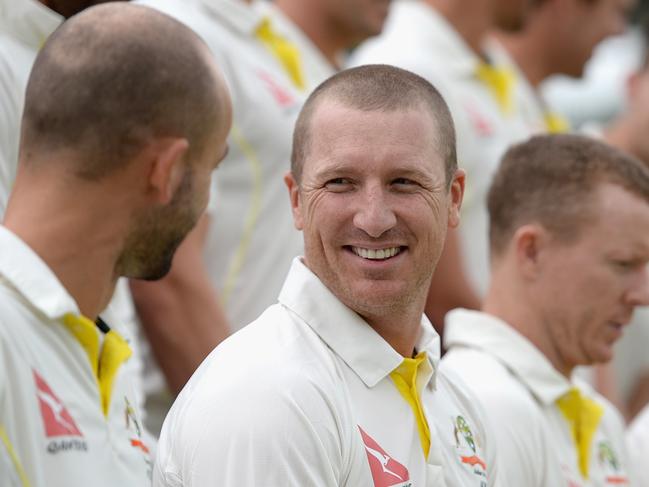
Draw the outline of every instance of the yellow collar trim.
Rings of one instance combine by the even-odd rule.
[[[105,335],[103,345],[100,351],[99,342],[99,331],[94,322],[83,316],[69,313],[63,316],[63,323],[78,341],[87,354],[90,366],[98,385],[102,411],[105,417],[108,416],[114,380],[120,366],[133,354],[126,341],[115,331],[111,330]]]
[[[420,396],[417,387],[417,374],[420,366],[427,358],[426,352],[421,352],[414,358],[405,358],[401,364],[390,374],[390,376],[401,395],[409,404],[414,414],[418,429],[422,450],[425,458],[428,458],[430,447],[430,430],[423,409]]]

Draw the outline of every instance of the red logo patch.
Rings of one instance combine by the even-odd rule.
[[[54,393],[42,377],[35,371],[33,372],[37,390],[37,394],[46,434],[47,437],[66,436],[83,436],[65,407],[60,400]]]
[[[358,426],[364,443],[375,487],[389,487],[395,485],[400,484],[409,480],[409,473],[406,467],[401,464],[388,455],[374,439],[372,438]]]
[[[259,77],[264,81],[277,103],[282,107],[292,106],[295,102],[294,97],[274,80],[271,75],[263,71],[259,70],[258,73]]]
[[[474,107],[474,106],[467,103],[465,106],[470,120],[478,134],[479,135],[485,137],[490,136],[494,133],[494,128],[487,118],[481,114],[479,110]]]

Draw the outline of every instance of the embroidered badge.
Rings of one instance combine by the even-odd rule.
[[[453,420],[453,428],[455,443],[461,463],[472,469],[473,473],[481,478],[486,479],[487,475],[487,466],[485,462],[478,454],[478,443],[468,423],[463,416],[459,415]]]

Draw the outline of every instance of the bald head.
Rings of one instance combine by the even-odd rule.
[[[75,176],[87,179],[97,179],[125,165],[154,137],[182,137],[188,140],[191,154],[201,153],[227,101],[227,93],[206,46],[189,28],[167,16],[152,9],[123,2],[114,2],[92,7],[68,20],[50,37],[36,59],[27,88],[21,138],[20,163],[33,170],[47,163],[51,154],[63,153]]]
[[[301,180],[302,168],[308,156],[311,144],[311,122],[318,107],[327,102],[339,103],[343,106],[367,112],[388,112],[414,110],[421,110],[430,114],[436,125],[435,143],[445,165],[446,182],[450,186],[457,167],[455,130],[449,109],[438,90],[427,81],[414,73],[390,65],[364,65],[339,72],[322,83],[310,94],[297,119],[294,131],[291,161],[291,171],[297,182]]]

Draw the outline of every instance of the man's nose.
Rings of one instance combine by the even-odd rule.
[[[634,306],[645,306],[649,305],[649,266],[645,266],[634,279],[627,293],[627,301]]]
[[[360,192],[361,197],[353,221],[354,225],[365,232],[371,237],[378,238],[396,225],[397,218],[389,202],[389,196],[386,189],[377,184],[370,187],[366,188]]]

